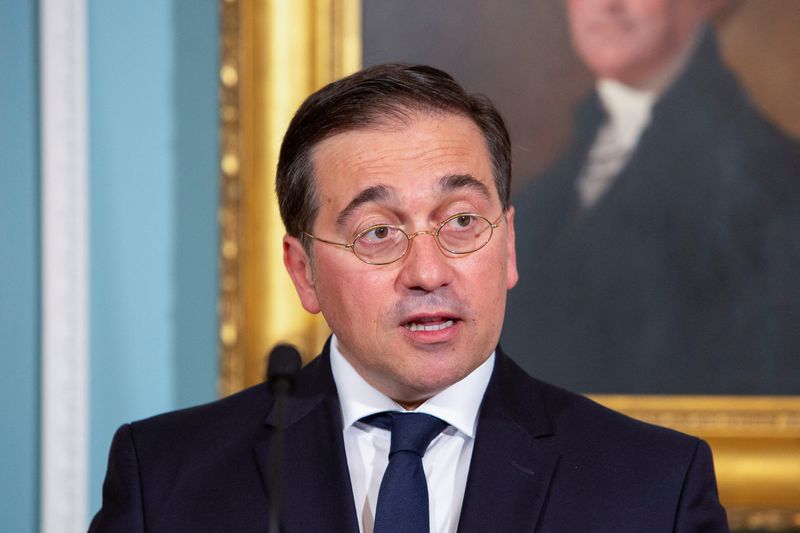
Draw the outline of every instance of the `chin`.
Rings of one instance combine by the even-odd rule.
[[[437,369],[433,372],[429,365],[427,368],[423,368],[421,373],[409,384],[411,388],[415,389],[419,395],[423,395],[428,398],[438,393],[461,380],[471,372],[460,368],[453,368]]]

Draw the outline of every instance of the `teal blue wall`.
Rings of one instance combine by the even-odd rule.
[[[216,266],[217,234],[216,218],[218,153],[217,126],[218,17],[216,0],[150,0],[135,2],[90,2],[89,16],[91,188],[91,424],[90,444],[91,512],[97,510],[110,440],[116,427],[124,422],[216,398],[216,305],[217,289]]]
[[[166,410],[211,400],[216,396],[217,198],[217,0],[89,2],[89,56],[91,341],[90,512],[97,510],[110,439],[118,424]],[[2,531],[33,533],[38,530],[39,482],[40,223],[39,158],[38,30],[36,1],[6,0],[0,3],[0,102],[0,329],[0,412],[3,431],[0,440],[0,518]]]
[[[39,278],[40,266],[39,237],[38,68],[37,63],[38,45],[37,14],[35,3],[28,0],[3,0],[0,4],[0,93],[0,251],[0,412],[0,530],[29,533],[38,530],[39,386]]]
[[[89,2],[90,246],[91,331],[90,513],[98,509],[108,447],[114,430],[121,423],[171,409],[215,399],[216,389],[217,124],[217,0],[149,0],[137,2]],[[4,371],[0,373],[0,517],[2,531],[33,533],[38,530],[39,483],[40,233],[38,46],[37,1],[3,0],[0,4],[0,146],[0,352]]]

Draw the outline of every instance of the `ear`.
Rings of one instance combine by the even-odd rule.
[[[288,235],[283,236],[283,260],[288,273],[292,280],[301,302],[305,310],[313,314],[320,313],[320,308],[316,293],[312,263],[301,243],[299,239]]]
[[[513,206],[510,206],[506,213],[507,231],[506,240],[507,238],[507,265],[506,269],[507,273],[507,289],[513,288],[517,283],[519,278],[517,269],[516,260],[515,237],[514,219],[515,211]]]

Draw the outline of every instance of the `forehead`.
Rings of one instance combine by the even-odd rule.
[[[696,0],[624,0],[612,4],[607,2],[600,2],[596,0],[567,0],[567,8],[569,16],[584,15],[611,17],[619,16],[626,17],[632,17],[637,20],[649,20],[654,23],[669,24],[681,21],[684,17],[676,17],[678,13],[690,12],[699,16],[702,10],[698,7],[700,3]]]
[[[313,153],[314,172],[321,209],[341,209],[364,190],[380,186],[399,198],[420,197],[442,192],[442,178],[449,176],[469,176],[482,183],[495,199],[497,194],[492,175],[491,160],[485,140],[477,125],[470,118],[451,114],[416,114],[402,121],[395,120],[361,129],[336,134],[319,143]]]

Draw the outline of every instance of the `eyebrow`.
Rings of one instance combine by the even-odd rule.
[[[347,220],[358,207],[367,203],[374,202],[386,201],[395,197],[395,191],[392,187],[385,185],[376,185],[365,188],[357,194],[337,216],[336,221],[336,225],[340,227],[345,227]],[[469,174],[450,174],[444,176],[440,179],[438,188],[443,192],[449,192],[462,189],[471,189],[478,192],[487,199],[492,198],[488,188],[485,184]]]
[[[336,225],[342,228],[351,214],[360,206],[366,203],[372,202],[383,201],[393,198],[395,194],[393,189],[385,185],[376,185],[367,188],[359,192],[338,215],[336,219]]]
[[[447,192],[462,189],[470,189],[475,190],[487,199],[491,199],[491,195],[489,189],[485,184],[469,174],[451,174],[441,178],[439,182],[439,186],[441,190]]]

